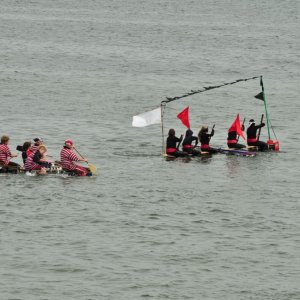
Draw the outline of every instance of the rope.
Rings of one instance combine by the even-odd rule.
[[[176,100],[186,97],[196,94],[208,91],[214,89],[229,85],[231,85],[244,81],[252,80],[255,79],[260,78],[260,76],[256,76],[254,77],[243,79],[239,79],[232,82],[226,83],[220,85],[204,87],[203,88],[196,91],[192,90],[189,92],[181,96],[171,97],[166,97],[167,100],[164,100],[160,103],[167,103]]]

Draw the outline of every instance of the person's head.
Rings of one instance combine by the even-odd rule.
[[[204,125],[205,126],[202,126],[198,134],[199,139],[204,133],[208,132],[208,126]]]
[[[174,129],[170,129],[168,135],[171,136],[175,136],[175,130]]]
[[[42,155],[46,153],[47,152],[47,148],[43,145],[42,145],[38,147],[38,150]]]
[[[1,138],[1,144],[8,144],[9,140],[10,140],[9,136],[5,135],[4,134]]]
[[[36,146],[39,146],[43,144],[43,140],[40,138],[38,137],[34,139],[33,140]]]
[[[72,149],[73,145],[73,141],[69,139],[67,140],[65,140],[64,145],[66,147],[70,149]]]
[[[204,132],[208,132],[208,127],[209,126],[205,125],[201,127],[201,131]]]
[[[186,136],[192,136],[193,135],[193,131],[191,129],[187,129],[189,130],[186,130]]]
[[[23,148],[23,152],[24,151],[28,150],[31,146],[31,142],[29,141],[25,141],[22,147]]]
[[[250,125],[255,124],[255,120],[254,119],[250,119],[249,122],[249,126],[252,126]]]

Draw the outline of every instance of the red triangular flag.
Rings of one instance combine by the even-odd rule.
[[[183,124],[185,126],[189,129],[190,129],[189,116],[189,106],[187,107],[177,115],[177,118],[179,118]]]
[[[245,141],[245,139],[244,134],[241,128],[240,122],[240,118],[239,113],[229,129],[228,132],[235,131],[236,131],[237,135],[241,136]]]

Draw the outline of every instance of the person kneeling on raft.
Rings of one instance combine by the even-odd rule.
[[[84,162],[88,162],[87,159],[83,158],[79,158],[73,151],[74,147],[73,142],[72,140],[66,140],[62,149],[60,153],[61,164],[63,169],[64,170],[68,172],[73,172],[80,176],[90,176],[92,175],[89,169],[82,166],[76,164],[75,162],[83,161]]]
[[[246,146],[242,144],[238,143],[237,135],[237,131],[235,130],[231,130],[233,131],[228,132],[227,143],[228,148],[239,149],[245,148]],[[244,131],[244,125],[241,126],[242,131]]]
[[[210,147],[209,145],[211,137],[214,135],[214,129],[212,129],[210,135],[208,132],[208,126],[202,126],[198,134],[198,137],[201,144],[201,151],[204,152],[208,152],[212,154],[219,152],[215,149]]]
[[[36,151],[29,154],[26,160],[25,165],[25,170],[27,171],[38,170],[41,171],[37,174],[45,174],[47,171],[47,169],[51,168],[52,164],[51,162],[46,159],[47,148],[43,145],[40,145]]]
[[[198,142],[198,138],[195,136],[193,136],[193,131],[190,129],[189,128],[186,132],[185,137],[183,141],[182,151],[187,152],[187,153],[192,155],[195,156],[200,154],[200,151],[193,149],[197,146]],[[192,145],[192,142],[195,141],[195,145]]]
[[[20,167],[20,165],[16,163],[10,161],[10,158],[13,158],[18,156],[18,154],[12,154],[8,145],[10,139],[9,136],[5,135],[1,137],[0,150],[0,166],[5,170],[8,172],[11,171],[17,171]]]
[[[258,140],[257,135],[257,130],[265,126],[265,123],[262,123],[258,125],[255,125],[255,123],[254,119],[250,119],[249,124],[249,126],[247,130],[247,142],[248,146],[256,146],[258,147],[260,151],[264,151],[268,150],[268,146],[267,143]]]
[[[183,157],[187,155],[187,153],[182,151],[180,151],[179,152],[178,147],[181,142],[183,138],[183,135],[179,136],[181,137],[179,138],[175,136],[175,131],[174,129],[170,129],[168,135],[168,137],[166,143],[166,152],[169,156],[170,155],[177,157]]]

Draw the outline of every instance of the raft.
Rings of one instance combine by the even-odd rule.
[[[22,168],[9,169],[8,171],[7,169],[0,166],[0,174],[24,174],[30,176],[35,176],[39,175],[39,170],[26,171],[25,169],[21,167]],[[69,171],[63,170],[60,164],[56,162],[51,168],[47,169],[47,173],[42,175],[57,174],[59,174],[67,176],[79,176],[78,174],[72,171]],[[90,176],[94,176],[96,174],[92,172],[92,175]]]

